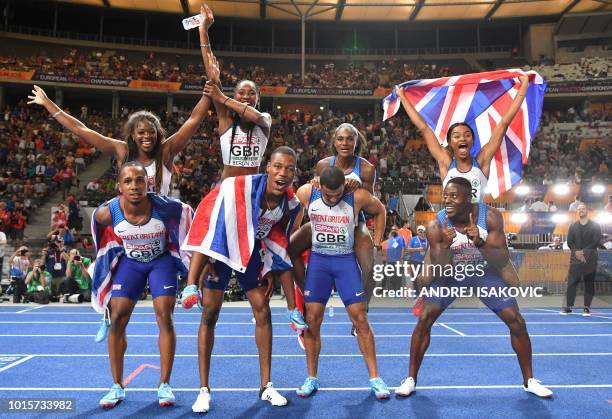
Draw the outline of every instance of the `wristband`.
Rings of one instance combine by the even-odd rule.
[[[223,105],[226,106],[226,102],[231,98],[229,96],[224,100]]]
[[[243,111],[242,112],[241,116],[245,116],[244,115],[248,107],[248,103],[245,103],[245,107]]]
[[[200,47],[205,48],[205,47],[209,47],[210,49],[211,45],[210,43],[206,44],[200,44]]]
[[[51,118],[56,118],[59,114],[64,112],[64,111],[60,109],[60,110],[51,115],[53,117]]]

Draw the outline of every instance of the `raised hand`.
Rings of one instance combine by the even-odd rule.
[[[465,233],[468,238],[474,245],[478,246],[482,244],[482,239],[480,236],[479,230],[477,226],[474,221],[474,216],[470,211],[469,216],[469,225],[464,229]]]
[[[44,106],[45,102],[49,100],[48,96],[46,94],[43,89],[36,85],[33,86],[32,95],[28,96],[29,102],[28,100],[27,104],[37,104],[43,106]]]
[[[345,181],[345,194],[348,194],[353,192],[361,187],[361,183],[355,179],[349,179]]]
[[[320,181],[320,177],[318,175],[308,182],[316,189],[321,189]]]
[[[453,241],[457,234],[455,228],[451,227],[449,227],[448,222],[449,220],[447,215],[444,220],[444,222],[442,226],[443,230],[443,237],[442,242],[444,246],[449,249]]]
[[[200,29],[208,30],[213,24],[214,22],[214,16],[212,11],[209,7],[209,6],[205,4],[205,5],[201,6],[201,10],[200,10],[202,17],[202,21],[200,25]]]
[[[400,87],[401,86],[396,86],[394,90],[395,90],[396,95],[401,99],[405,99],[406,97],[404,88]]]
[[[222,102],[226,100],[225,96],[221,91],[218,85],[209,80],[209,81],[206,82],[203,93],[205,95],[215,102]]]

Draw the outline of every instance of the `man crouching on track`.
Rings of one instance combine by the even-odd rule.
[[[354,251],[354,235],[357,216],[362,210],[375,216],[376,224],[374,244],[379,248],[384,230],[386,211],[383,205],[365,189],[359,189],[354,192],[345,194],[345,179],[343,171],[336,167],[327,167],[322,172],[320,178],[321,191],[310,184],[304,185],[297,191],[297,195],[303,206],[307,209],[312,228],[312,250],[304,283],[304,298],[306,305],[306,321],[309,326],[304,333],[304,341],[309,375],[296,394],[301,397],[308,397],[319,388],[318,374],[318,361],[321,345],[320,328],[323,320],[325,307],[335,283],[352,323],[356,327],[359,346],[365,360],[370,378],[369,385],[377,398],[389,398],[390,394],[385,382],[378,376],[374,337],[366,313],[364,290],[362,286],[361,274]],[[298,260],[293,260],[297,270]]]
[[[461,288],[475,290],[484,304],[496,314],[509,328],[512,346],[517,355],[523,378],[524,390],[540,397],[551,398],[553,393],[532,377],[532,353],[531,344],[525,321],[519,312],[515,298],[489,294],[484,297],[479,291],[486,289],[502,289],[507,287],[498,270],[506,265],[509,256],[503,228],[503,219],[499,211],[482,203],[474,204],[470,203],[471,191],[471,183],[463,178],[452,178],[443,191],[442,201],[445,207],[427,227],[427,237],[430,243],[430,253],[432,268],[453,266],[454,276],[436,276],[430,284],[424,284],[432,291],[430,296],[425,296],[425,307],[413,332],[411,340],[409,374],[395,393],[400,396],[408,396],[415,391],[418,372],[429,344],[432,325],[459,293],[454,292],[447,296],[436,296],[433,291],[445,289],[458,292]]]

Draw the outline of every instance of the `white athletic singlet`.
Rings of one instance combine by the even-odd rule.
[[[112,219],[113,229],[116,235],[122,239],[126,257],[141,262],[149,262],[164,254],[166,250],[167,239],[166,228],[157,211],[153,206],[150,219],[146,224],[140,225],[135,225],[128,222],[125,218],[118,199],[110,201],[109,208]]]
[[[260,127],[255,124],[249,141],[248,132],[244,132],[238,124],[235,129],[234,137],[232,142],[232,135],[233,127],[231,127],[220,136],[220,140],[223,162],[224,165],[242,167],[259,168],[267,146],[268,138]]]
[[[345,179],[348,180],[354,180],[358,181],[360,184],[364,184],[360,176],[361,161],[362,157],[356,157],[354,166],[351,172],[347,174],[345,172]],[[335,164],[336,156],[332,156],[331,160],[330,161],[330,167],[333,167]]]
[[[270,232],[273,226],[277,223],[282,219],[284,214],[280,204],[279,206],[271,210],[268,209],[264,210],[260,208],[257,228],[256,235],[256,239],[262,240],[266,238]]]
[[[308,207],[308,215],[310,219],[312,230],[312,252],[328,255],[337,255],[354,253],[354,235],[355,225],[354,202],[354,193],[346,194],[335,206],[330,207],[323,202],[321,191],[313,187]]]
[[[478,203],[483,202],[487,184],[487,179],[475,159],[472,159],[472,166],[470,170],[466,172],[462,172],[457,168],[455,159],[453,159],[446,176],[443,181],[443,188],[447,186],[448,181],[453,178],[460,177],[467,179],[470,183],[472,187],[471,196],[471,203]]]
[[[481,253],[465,234],[456,230],[456,235],[450,247],[454,264],[461,263],[471,263],[483,261],[484,259]],[[478,219],[476,223],[478,228],[480,237],[483,241],[487,239],[488,233],[486,222],[486,214],[488,206],[482,203],[478,204]],[[437,217],[442,226],[446,216],[446,210],[444,209],[438,213]],[[451,222],[449,219],[449,227],[453,227]]]
[[[162,174],[162,180],[159,194],[166,196],[170,194],[170,188],[172,173],[165,165],[163,165]],[[154,160],[152,163],[145,167],[147,174],[147,182],[148,192],[152,192],[155,193],[155,181],[156,167],[156,163]]]

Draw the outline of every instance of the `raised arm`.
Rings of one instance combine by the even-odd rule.
[[[451,155],[439,142],[434,133],[408,99],[403,88],[397,87],[395,91],[401,102],[403,107],[411,121],[422,134],[428,149],[436,161],[441,172],[447,170],[452,161]]]
[[[42,88],[34,84],[31,96],[28,96],[28,104],[37,104],[42,106],[64,127],[103,153],[114,157],[121,161],[127,150],[127,146],[124,142],[107,137],[85,126],[82,122],[63,111],[52,101],[48,97]]]
[[[503,139],[510,124],[519,110],[524,99],[529,85],[529,76],[524,74],[519,77],[520,82],[521,84],[518,92],[507,110],[502,117],[500,121],[495,127],[491,135],[489,142],[482,147],[477,156],[476,159],[486,177],[488,177],[490,164],[495,154],[501,145]]]
[[[208,30],[214,22],[214,16],[212,11],[206,4],[201,7],[202,23],[201,21],[199,28],[199,33],[200,45],[204,66],[206,71],[207,79],[216,84],[220,84],[219,73],[210,72],[210,64],[215,57],[212,51]]]
[[[166,162],[172,162],[173,158],[185,148],[190,140],[196,133],[201,123],[207,114],[210,106],[210,100],[204,93],[192,111],[190,116],[177,131],[164,142],[164,145],[168,147],[168,156]]]
[[[95,215],[96,221],[102,225],[109,226],[113,225],[112,224],[112,219],[109,207],[105,206],[96,210]]]
[[[265,135],[269,136],[272,120],[271,116],[267,113],[263,113],[259,111],[254,107],[242,102],[236,100],[227,96],[220,90],[219,86],[209,81],[205,84],[204,94],[211,98],[219,115],[219,131],[222,132],[226,130],[231,122],[229,115],[224,121],[220,113],[226,110],[236,112],[242,118],[257,125],[263,130]]]

